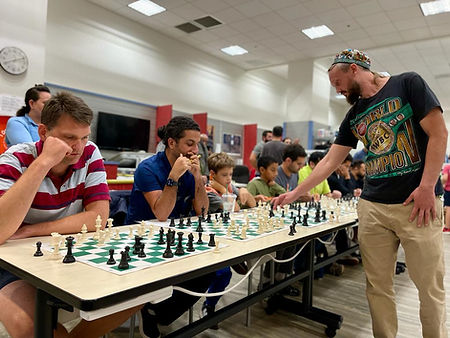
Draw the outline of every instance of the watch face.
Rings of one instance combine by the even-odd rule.
[[[16,47],[5,47],[0,50],[0,66],[7,72],[13,75],[18,75],[23,73],[27,70],[28,66],[28,59],[25,53],[20,49]]]

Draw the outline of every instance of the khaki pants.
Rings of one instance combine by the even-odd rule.
[[[361,254],[366,275],[366,294],[368,299],[372,320],[373,333],[376,338],[395,338],[397,333],[397,319],[393,281],[399,243],[404,249],[409,275],[419,291],[420,309],[420,316],[423,338],[447,338],[446,324],[445,293],[443,282],[444,276],[444,259],[442,235],[443,209],[442,202],[436,198],[436,207],[437,217],[432,224],[418,228],[415,220],[410,223],[408,219],[413,206],[413,202],[406,206],[399,204],[382,204],[360,199],[358,207],[359,227],[358,236]]]

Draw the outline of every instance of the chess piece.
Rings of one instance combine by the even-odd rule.
[[[213,253],[220,253],[219,241],[217,241],[215,246],[215,250],[214,248]]]
[[[109,254],[110,256],[107,262],[107,265],[115,265],[116,263],[116,262],[113,256],[114,254],[114,249],[109,249]]]
[[[73,255],[72,250],[74,237],[70,236],[69,235],[66,239],[67,243],[66,242],[67,251],[66,255],[63,260],[63,263],[73,263],[76,261],[74,256]]]
[[[166,243],[167,241],[166,249],[163,254],[163,257],[166,258],[172,258],[173,256],[173,255],[172,251],[170,247],[172,239],[172,232],[170,231],[168,231],[166,235]]]
[[[159,231],[159,239],[157,243],[158,244],[165,244],[164,237],[164,229],[161,227]]]
[[[197,244],[203,244],[204,242],[202,240],[202,233],[200,232],[199,231],[198,236]]]
[[[145,252],[144,251],[145,244],[144,243],[140,243],[140,249],[139,247],[138,257],[141,258],[145,258],[146,256]]]
[[[183,228],[184,226],[184,218],[180,217],[179,222],[178,224],[179,228]]]
[[[290,225],[290,232],[287,234],[290,236],[294,236],[294,229],[293,231],[294,227],[293,225]]]
[[[180,256],[185,254],[183,247],[182,241],[183,239],[183,232],[179,232],[177,233],[178,237],[178,243],[176,248],[175,255]]]
[[[170,220],[169,228],[170,227],[175,227],[175,219],[172,217]]]
[[[190,233],[188,234],[188,238],[187,249],[185,249],[189,252],[191,252],[195,251],[195,249],[193,245],[193,241],[194,237],[192,233]]]
[[[41,250],[42,243],[43,242],[39,241],[37,242],[36,243],[36,247],[37,249],[35,253],[34,254],[35,257],[39,257],[43,256],[43,252]]]
[[[118,269],[122,270],[130,268],[129,267],[128,260],[127,255],[128,257],[128,253],[125,251],[121,251],[121,259],[118,266]]]
[[[196,229],[197,230],[195,231],[200,233],[204,231],[202,227],[202,220],[199,216],[198,221],[198,225]]]
[[[208,210],[206,222],[208,223],[212,223],[211,214]]]
[[[192,222],[191,217],[188,217],[187,220],[187,226],[191,226],[192,224]]]
[[[139,254],[141,246],[141,243],[142,237],[141,237],[137,235],[135,235],[135,242],[133,246],[133,254]]]
[[[131,261],[131,258],[129,254],[130,248],[129,246],[125,246],[125,250],[126,256],[127,261]]]
[[[215,240],[215,234],[209,234],[210,239],[209,240],[208,246],[214,247],[215,245],[216,247]]]

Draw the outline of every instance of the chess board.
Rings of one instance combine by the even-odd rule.
[[[146,258],[139,258],[137,254],[133,254],[134,237],[130,238],[128,232],[123,232],[119,233],[120,239],[111,238],[102,245],[97,245],[99,242],[91,237],[88,238],[79,245],[74,245],[72,251],[76,261],[90,265],[100,269],[120,275],[123,275],[175,260],[184,259],[191,256],[213,251],[216,248],[208,246],[208,238],[204,237],[204,244],[196,244],[197,238],[195,236],[194,245],[195,251],[189,253],[186,249],[187,243],[187,238],[183,238],[184,255],[179,256],[175,255],[177,237],[175,240],[175,245],[170,246],[174,255],[172,258],[164,258],[163,254],[166,248],[166,244],[158,244],[159,236],[158,229],[154,229],[156,231],[149,239],[147,231],[141,242],[145,244],[144,250]],[[118,268],[121,257],[120,252],[124,250],[125,246],[129,246],[131,261],[128,261],[130,268],[122,270]],[[108,251],[114,248],[114,258],[117,264],[111,265],[106,264],[110,256]],[[60,249],[61,261],[68,250],[64,247]],[[52,251],[51,245],[43,243],[43,248],[48,251]],[[219,244],[219,249],[226,246],[223,244]]]
[[[281,221],[281,226],[266,227],[261,230],[256,212],[253,209],[248,212],[240,212],[232,214],[231,218],[234,219],[237,231],[227,231],[231,224],[231,219],[227,223],[223,223],[219,226],[213,224],[215,223],[203,221],[201,225],[204,234],[214,233],[219,238],[224,238],[239,241],[248,241],[288,229],[296,216],[297,222],[297,229],[302,226],[302,222],[298,220],[298,210],[291,209],[283,216],[282,212],[274,212],[273,221],[277,225],[279,218]],[[192,217],[191,225],[187,226],[185,218],[181,227],[179,219],[174,220],[175,226],[170,226],[169,222],[147,221],[146,224],[151,224],[155,227],[170,227],[180,231],[195,233],[199,223],[197,217]],[[318,226],[327,223],[328,219],[322,219],[316,223],[314,213],[310,208],[308,215],[308,227]],[[242,227],[247,224],[245,220],[246,216],[248,218],[248,226],[246,230],[246,238],[242,238]],[[302,207],[300,214],[305,214],[308,209]],[[214,220],[217,214],[212,214],[210,219]]]

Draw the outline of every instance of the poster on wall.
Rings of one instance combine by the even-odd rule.
[[[240,154],[241,152],[241,135],[225,134],[224,132],[223,136],[222,147],[222,151],[227,153],[236,154]]]

